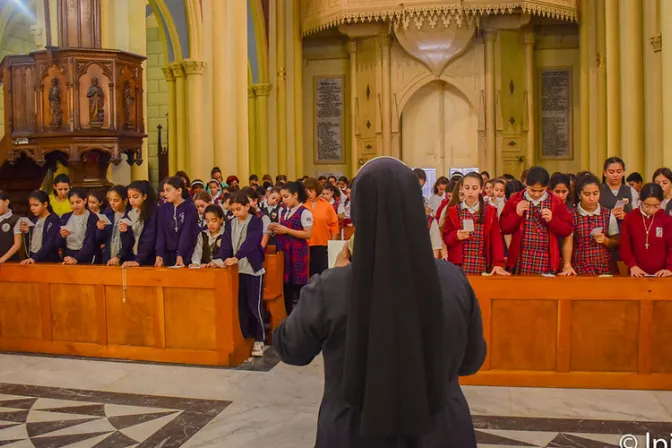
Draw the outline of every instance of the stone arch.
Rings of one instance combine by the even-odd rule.
[[[474,109],[478,109],[479,105],[479,94],[477,90],[473,89],[467,81],[462,79],[453,77],[445,73],[438,78],[434,75],[428,73],[427,75],[417,79],[411,86],[409,86],[400,99],[397,106],[400,118],[406,105],[416,92],[426,85],[434,81],[441,80],[452,86],[461,92],[466,98]]]

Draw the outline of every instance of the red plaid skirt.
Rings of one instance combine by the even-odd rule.
[[[545,208],[550,209],[551,205],[550,192],[549,197],[536,207],[531,203],[528,213],[524,215],[524,224],[520,256],[514,273],[521,275],[538,275],[550,273],[550,238],[545,222],[541,216],[541,210]]]
[[[611,211],[605,207],[601,207],[601,211],[599,216],[581,216],[577,208],[572,211],[574,226],[574,244],[572,260],[572,265],[579,276],[595,276],[611,274],[615,273],[615,267],[609,250],[603,245],[597,243],[591,233],[596,227],[602,227],[604,235],[608,233]]]
[[[462,242],[463,246],[463,261],[462,268],[466,275],[480,275],[487,270],[487,263],[485,249],[485,228],[484,224],[480,222],[480,213],[473,214],[460,205],[459,208],[459,218],[460,228],[463,228],[463,221],[466,219],[473,219],[474,223],[474,232],[472,232],[470,238]]]

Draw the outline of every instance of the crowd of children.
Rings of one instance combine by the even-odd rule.
[[[55,176],[52,195],[38,189],[29,195],[30,217],[20,217],[12,213],[8,194],[0,190],[0,262],[40,263],[93,264],[130,268],[140,266],[206,268],[219,268],[237,265],[239,274],[239,306],[241,329],[244,335],[255,340],[253,356],[263,355],[265,339],[262,300],[265,251],[270,245],[283,252],[286,312],[291,312],[310,276],[328,269],[327,242],[337,237],[342,226],[350,226],[349,183],[347,178],[305,178],[288,183],[286,176],[278,176],[274,183],[268,174],[260,182],[257,176],[250,176],[248,187],[240,188],[237,176],[229,176],[224,183],[220,169],[214,168],[208,183],[197,179],[191,182],[185,172],[179,172],[161,183],[158,194],[148,181],[134,181],[129,186],[116,185],[106,190],[87,190],[71,186],[69,178],[63,174]]]
[[[650,183],[644,184],[641,174],[633,173],[625,178],[625,162],[615,156],[605,161],[601,180],[587,170],[576,174],[548,173],[543,167],[534,167],[524,172],[520,181],[508,175],[492,180],[487,172],[454,175],[451,180],[441,176],[435,183],[432,196],[427,199],[428,220],[438,222],[442,245],[436,254],[462,267],[465,273],[481,275],[608,276],[619,274],[617,262],[622,261],[632,277],[672,277],[672,171],[666,167],[656,170]],[[422,187],[426,178],[423,170],[415,170]]]

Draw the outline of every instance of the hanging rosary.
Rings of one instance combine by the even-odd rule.
[[[649,241],[649,234],[654,222],[653,216],[650,224],[647,228],[644,216],[642,216],[644,228],[646,233],[646,236],[645,249],[649,249],[650,246]]]

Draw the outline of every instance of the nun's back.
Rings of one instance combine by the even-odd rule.
[[[316,443],[316,448],[475,448],[476,444],[470,412],[465,398],[457,382],[458,375],[470,375],[478,371],[485,358],[486,348],[483,337],[480,309],[467,279],[457,267],[445,261],[436,261],[441,286],[448,354],[444,358],[448,364],[445,369],[449,374],[445,381],[450,385],[447,389],[446,407],[432,418],[432,430],[418,440],[402,440],[394,438],[373,440],[359,436],[359,413],[346,402],[343,391],[343,373],[345,360],[346,334],[346,311],[352,273],[351,266],[329,270],[320,276],[315,276],[302,291],[299,305],[288,319],[283,322],[274,334],[274,344],[283,362],[294,365],[308,365],[322,350],[325,367],[325,388],[319,416]]]

